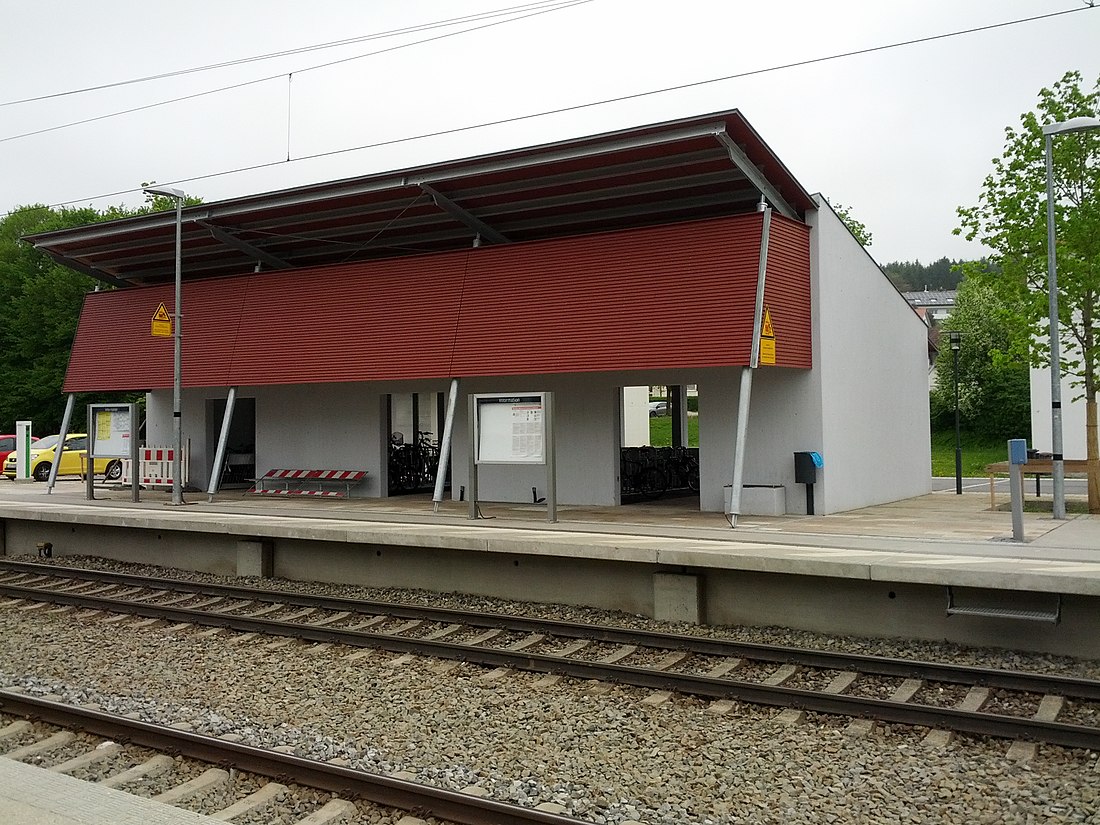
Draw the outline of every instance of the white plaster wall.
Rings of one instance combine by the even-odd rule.
[[[145,445],[170,445],[173,439],[172,420],[172,390],[160,390],[146,393],[146,432]]]
[[[1087,455],[1086,426],[1086,405],[1083,398],[1077,399],[1082,389],[1071,386],[1069,377],[1063,375],[1060,390],[1062,406],[1063,458],[1068,459],[1085,459]],[[1032,368],[1030,372],[1031,439],[1029,446],[1043,452],[1052,452],[1051,385],[1051,374],[1049,368],[1038,369]]]
[[[811,261],[815,371],[821,386],[823,470],[819,471],[823,513],[835,512],[922,495],[931,491],[930,446],[926,326],[820,195],[815,197],[821,207],[807,219],[811,226]]]
[[[377,469],[382,466],[384,421],[378,393],[361,384],[323,384],[307,386],[239,387],[238,396],[255,398],[256,406],[256,472],[261,473],[276,467],[338,469],[368,469],[370,474],[365,484],[356,491],[357,495],[378,496],[384,488]],[[206,490],[217,442],[206,443],[206,400],[226,399],[228,391],[224,387],[184,390],[181,403],[183,436],[190,444],[190,470],[187,484]],[[147,394],[147,444],[172,444],[172,391],[156,391]]]
[[[820,450],[821,436],[820,407],[816,378],[811,371],[763,367],[754,372],[751,389],[743,478],[744,485],[783,485],[788,513],[805,513],[805,489],[794,483],[794,450]],[[741,370],[734,368],[701,372],[698,380],[700,423],[700,508],[705,511],[722,511],[724,506],[724,487],[732,483]],[[815,496],[821,495],[817,486]]]
[[[651,444],[649,413],[648,409],[649,399],[649,385],[644,386],[624,387],[622,391],[622,446],[642,446]]]

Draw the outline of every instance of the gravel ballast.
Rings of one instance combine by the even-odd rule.
[[[486,669],[463,663],[441,673],[435,661],[379,652],[348,660],[354,649],[297,642],[270,648],[266,636],[244,640],[228,630],[209,636],[197,628],[171,632],[164,626],[133,629],[73,615],[0,609],[0,685],[24,690],[162,723],[187,723],[202,734],[239,736],[250,745],[288,747],[303,757],[347,760],[352,767],[384,773],[407,772],[417,780],[453,789],[481,788],[494,798],[529,805],[554,801],[578,818],[608,825],[635,819],[648,825],[852,822],[1001,823],[1100,822],[1100,772],[1096,753],[1044,745],[1030,764],[1006,759],[1009,742],[960,736],[944,749],[924,744],[925,729],[879,725],[865,738],[847,733],[848,719],[810,714],[805,723],[777,724],[777,710],[736,703],[728,713],[715,713],[711,701],[676,695],[660,704],[643,703],[650,690],[616,686],[605,689],[567,678],[548,686],[539,674],[513,673],[487,681]],[[908,642],[838,639],[773,628],[695,628],[559,605],[527,605],[474,597],[249,579],[248,584],[356,598],[390,600],[681,632],[695,632],[756,641],[1098,678],[1100,663]],[[215,577],[96,560],[97,568],[206,581],[226,581]],[[65,560],[93,567],[93,559]]]

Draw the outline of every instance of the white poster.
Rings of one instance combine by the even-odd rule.
[[[545,407],[543,393],[476,395],[477,463],[482,464],[545,464]]]

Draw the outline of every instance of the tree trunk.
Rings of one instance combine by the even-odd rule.
[[[1095,514],[1100,513],[1100,449],[1098,447],[1097,410],[1097,402],[1093,399],[1086,401],[1086,439],[1088,470],[1088,496],[1089,514]]]

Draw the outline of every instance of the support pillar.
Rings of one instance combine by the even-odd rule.
[[[255,539],[242,539],[237,541],[237,568],[236,572],[238,576],[269,578],[273,577],[274,547],[272,542]]]

